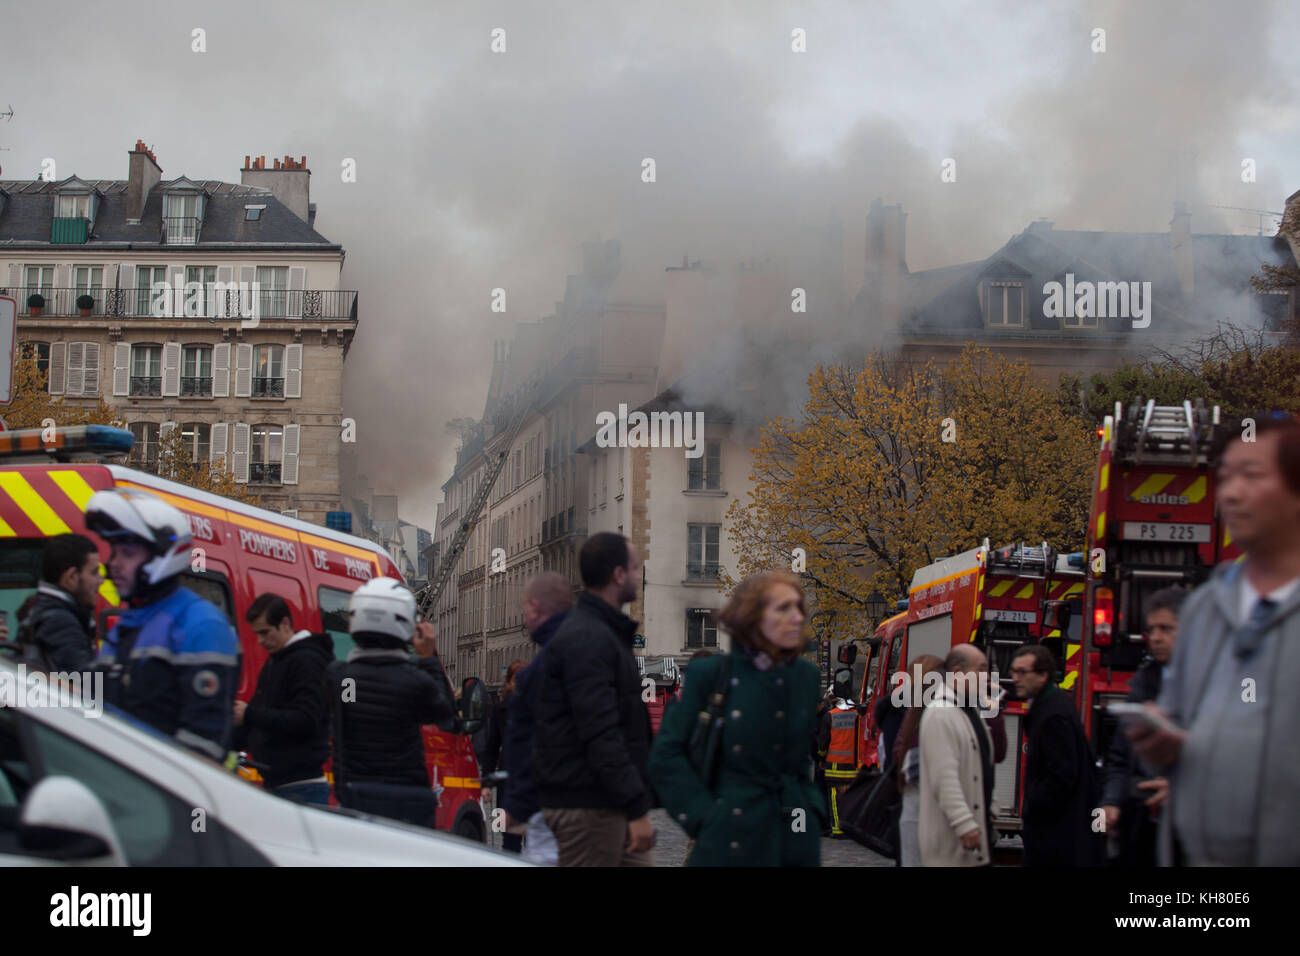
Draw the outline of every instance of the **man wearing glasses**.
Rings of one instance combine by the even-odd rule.
[[[1157,815],[1168,794],[1168,780],[1151,773],[1133,752],[1127,736],[1118,727],[1111,738],[1107,754],[1103,803],[1107,834],[1118,834],[1119,855],[1115,862],[1119,866],[1149,868],[1156,864]],[[1148,598],[1145,607],[1145,638],[1150,659],[1139,668],[1130,681],[1127,700],[1136,704],[1156,700],[1167,672],[1177,636],[1179,610],[1188,593],[1185,589],[1171,587],[1158,590]]]

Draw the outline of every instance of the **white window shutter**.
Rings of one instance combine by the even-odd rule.
[[[94,342],[84,342],[83,365],[84,373],[82,395],[90,397],[98,397],[100,386],[99,379],[100,345]]]
[[[136,266],[132,264],[123,263],[119,265],[117,288],[123,290],[134,290],[136,282]]]
[[[65,393],[66,359],[67,342],[56,342],[51,344],[48,380],[48,390],[51,395],[61,395]]]
[[[67,352],[67,369],[66,394],[70,396],[81,396],[84,386],[84,342],[69,342]]]
[[[116,263],[109,263],[103,265],[102,284],[101,288],[107,290],[116,288],[116,271],[118,267]]]
[[[228,287],[234,283],[234,267],[229,265],[217,267],[217,284],[223,288],[223,293],[218,300],[215,311],[215,316],[221,318],[227,317],[230,312],[227,307],[227,299]],[[237,315],[238,310],[237,303],[234,310]],[[225,365],[228,371],[229,364],[228,359]],[[228,395],[228,391],[222,394]]]
[[[19,298],[18,294],[23,288],[22,268],[21,264],[10,262],[8,270],[8,293],[16,299]],[[19,309],[25,305],[25,297],[19,304]]]
[[[161,394],[168,397],[179,396],[180,388],[181,342],[166,342],[163,347],[162,360],[162,373]]]
[[[116,343],[114,347],[114,363],[113,396],[126,396],[129,392],[129,382],[131,346],[127,343]]]
[[[287,306],[287,318],[302,318],[306,267],[296,266],[290,266],[288,274],[288,284],[289,290]]]
[[[235,397],[251,397],[251,384],[253,353],[252,344],[242,343],[236,343]]]
[[[237,482],[246,483],[249,477],[250,425],[245,423],[236,423],[234,427],[233,448],[233,467],[234,477]]]
[[[230,397],[230,367],[231,343],[221,343],[214,346],[213,351],[213,397]]]
[[[47,304],[51,312],[55,312],[58,294],[58,290],[66,290],[72,286],[71,274],[71,264],[60,263],[55,265],[54,272],[54,284],[55,294]]]
[[[210,437],[210,461],[224,469],[227,465],[228,424],[218,423],[211,426]]]
[[[160,436],[160,441],[166,440],[169,435],[176,427],[178,423],[175,421],[165,421],[160,424],[159,434]]]
[[[300,440],[300,425],[292,424],[284,426],[283,437],[281,479],[282,484],[298,484]]]
[[[303,348],[303,344],[288,344],[285,349],[285,384],[284,393],[286,398],[301,398]]]

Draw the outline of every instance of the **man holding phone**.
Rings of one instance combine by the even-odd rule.
[[[83,534],[68,533],[51,537],[46,541],[42,558],[42,579],[38,586],[35,603],[20,627],[18,641],[24,648],[24,659],[30,667],[53,673],[89,672],[93,663],[95,651],[92,635],[94,607],[97,593],[104,579],[100,571],[100,560],[96,544]]]
[[[1155,865],[1158,812],[1168,795],[1168,779],[1151,774],[1133,752],[1128,736],[1117,728],[1111,739],[1106,758],[1104,794],[1102,799],[1107,832],[1118,837],[1119,855],[1115,862],[1119,866],[1149,868]],[[1172,655],[1177,635],[1179,610],[1188,593],[1184,588],[1159,589],[1148,598],[1145,606],[1146,638],[1150,658],[1134,675],[1129,684],[1128,703],[1139,704],[1157,699]]]
[[[1232,433],[1218,458],[1218,506],[1233,540],[1245,552],[1243,561],[1225,564],[1184,603],[1176,653],[1156,704],[1145,705],[1177,726],[1160,729],[1143,720],[1126,729],[1138,754],[1154,766],[1170,768],[1169,811],[1161,814],[1158,856],[1163,864],[1300,866],[1300,724],[1300,563],[1300,422],[1288,415],[1260,415],[1242,422],[1242,432]]]

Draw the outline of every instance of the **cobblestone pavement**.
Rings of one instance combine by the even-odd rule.
[[[686,835],[663,809],[651,810],[650,817],[656,831],[656,845],[655,854],[656,866],[680,867],[685,856],[688,841]],[[894,862],[867,849],[849,838],[835,839],[823,838],[821,842],[821,854],[822,866],[856,866],[893,867]]]

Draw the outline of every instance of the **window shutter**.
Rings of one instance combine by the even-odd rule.
[[[221,343],[213,346],[213,397],[230,397],[230,363],[231,343]]]
[[[225,265],[217,267],[217,282],[222,291],[218,298],[215,311],[215,316],[221,318],[227,317],[231,312],[227,307],[227,295],[229,291],[228,287],[234,283],[234,266]],[[228,358],[226,365],[227,371],[229,366]],[[237,303],[235,310],[237,314]]]
[[[72,286],[72,268],[70,264],[55,264],[54,273],[54,287],[55,293],[47,304],[51,312],[55,312],[59,304],[60,290],[66,290]],[[63,295],[68,294],[64,291]]]
[[[84,373],[82,395],[92,397],[98,397],[100,388],[99,379],[100,345],[94,342],[84,342],[83,367]]]
[[[61,395],[65,392],[66,358],[67,342],[56,342],[51,344],[48,380],[48,390],[51,395]]]
[[[249,478],[249,463],[250,425],[245,423],[236,423],[233,427],[234,431],[233,444],[233,467],[234,477],[237,482],[246,483]]]
[[[115,289],[116,285],[116,274],[117,264],[109,262],[103,266],[102,283],[101,288],[105,290]]]
[[[169,304],[168,314],[173,317],[181,317],[185,316],[184,301],[184,265],[170,264],[166,272],[169,288],[167,292]]]
[[[114,363],[113,396],[126,396],[129,392],[130,357],[131,347],[128,343],[117,343],[114,347]]]
[[[303,344],[290,344],[285,347],[285,384],[284,393],[286,398],[301,398],[303,348]]]
[[[282,484],[298,484],[300,438],[300,425],[294,424],[284,426],[283,437],[281,478]]]
[[[165,421],[160,424],[159,436],[160,434],[160,441],[165,441],[170,434],[176,427],[178,423],[175,421]]]
[[[228,425],[224,423],[219,423],[211,425],[210,438],[210,461],[224,469],[227,465],[227,451]]]
[[[23,289],[22,268],[20,264],[10,262],[8,272],[8,291],[15,299],[19,298],[19,292]],[[25,307],[25,296],[19,304],[19,308]]]
[[[287,318],[302,318],[306,267],[292,266],[288,272],[288,286],[289,290],[287,306]]]
[[[84,342],[69,342],[67,352],[67,369],[66,394],[70,396],[81,396],[84,386]]]
[[[162,373],[161,394],[168,397],[179,396],[180,383],[181,343],[177,342],[166,342],[163,347],[162,362]]]
[[[118,279],[117,288],[123,290],[134,290],[136,282],[136,266],[132,264],[121,263],[118,269]]]
[[[251,397],[251,379],[253,355],[253,349],[252,344],[236,343],[235,397]]]

